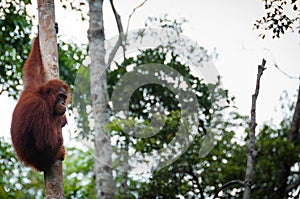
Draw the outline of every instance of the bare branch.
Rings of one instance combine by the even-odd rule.
[[[116,21],[118,28],[119,33],[123,33],[124,32],[123,30],[123,26],[122,24],[120,15],[118,14],[115,8],[113,0],[110,0],[110,2],[113,12],[115,16]]]
[[[109,67],[111,63],[120,46],[122,46],[123,50],[123,56],[125,60],[125,53],[126,49],[125,45],[126,37],[124,35],[123,25],[122,24],[120,15],[117,12],[115,8],[113,0],[110,0],[110,2],[113,12],[115,16],[116,21],[119,33],[119,37],[118,40],[115,45],[113,49],[109,55],[109,59],[107,64]]]
[[[122,24],[120,15],[117,12],[115,8],[113,0],[110,0],[110,2],[113,12],[114,13],[117,25],[118,26],[119,36],[118,40],[115,45],[111,52],[110,51],[108,62],[107,64],[109,67],[114,58],[120,46],[122,46],[123,50],[123,56],[125,59],[125,53],[126,49],[125,45],[127,37],[130,21],[132,16],[136,10],[137,9],[145,4],[147,0],[143,1],[141,4],[134,8],[132,12],[129,16],[128,23],[127,22],[126,36],[124,33],[123,26]]]
[[[121,35],[120,35],[114,47],[110,53],[109,56],[107,66],[111,66],[110,65],[114,58],[120,46],[122,46],[122,39]],[[123,54],[124,52],[123,56],[125,59],[125,50],[124,48],[126,47],[123,47]]]
[[[238,184],[244,187],[245,185],[246,184],[242,181],[238,180],[233,180],[231,181],[230,181],[226,183],[216,192],[215,193],[214,199],[217,198],[219,193],[226,188],[232,185],[237,184]]]
[[[266,48],[263,49],[269,54],[272,59],[273,61],[274,59],[274,67],[281,73],[285,76],[291,79],[299,79],[300,81],[300,77],[293,76],[284,71],[282,68],[280,68],[276,62],[276,59],[274,55],[270,49]]]
[[[284,75],[291,79],[300,79],[300,77],[292,76],[287,73],[284,71],[275,63],[275,65],[274,65],[276,69]]]
[[[249,139],[247,146],[247,163],[245,179],[244,184],[245,182],[245,189],[243,197],[243,199],[250,199],[251,187],[252,183],[253,169],[254,160],[257,154],[255,147],[256,138],[255,137],[255,129],[257,125],[256,120],[256,103],[259,92],[260,86],[260,80],[264,70],[266,69],[265,67],[266,61],[267,60],[263,59],[262,64],[258,66],[258,70],[256,84],[255,92],[252,96],[251,117]]]
[[[129,16],[127,24],[126,35],[128,34],[129,27],[131,18],[138,8],[142,7],[147,1],[148,0],[144,0],[141,4],[134,8],[130,15]]]

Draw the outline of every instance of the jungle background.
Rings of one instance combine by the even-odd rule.
[[[246,147],[249,131],[251,96],[254,91],[257,66],[264,57],[267,61],[267,68],[262,79],[260,94],[258,98],[257,115],[256,148],[259,153],[255,159],[251,198],[297,198],[300,193],[300,167],[299,132],[300,117],[299,70],[298,56],[300,52],[299,41],[299,0],[287,1],[258,1],[254,4],[249,3],[210,1],[212,2],[197,1],[176,2],[170,1],[162,2],[149,0],[145,2],[141,1],[127,2],[115,1],[114,4],[121,17],[125,30],[129,16],[133,13],[130,23],[130,29],[149,27],[157,27],[170,29],[180,34],[187,35],[199,43],[202,59],[210,60],[215,63],[221,76],[221,83],[213,86],[217,92],[212,94],[203,80],[192,73],[189,65],[182,62],[169,46],[160,46],[154,49],[142,50],[135,56],[128,56],[119,62],[115,62],[115,69],[107,71],[107,92],[110,97],[119,78],[127,72],[126,67],[149,63],[158,63],[165,64],[175,69],[187,78],[194,89],[200,107],[201,117],[198,133],[186,152],[170,165],[145,176],[139,177],[112,169],[111,182],[115,188],[113,198],[243,198],[243,188],[238,184],[225,188],[216,197],[216,192],[224,185],[233,180],[244,180],[246,167]],[[26,168],[16,159],[9,137],[10,115],[22,89],[21,68],[30,51],[31,43],[37,29],[36,5],[27,0],[7,0],[0,3],[0,84],[1,102],[0,106],[1,120],[0,159],[0,198],[43,198],[44,190],[43,175]],[[87,1],[56,1],[57,19],[59,26],[58,42],[60,75],[73,89],[78,69],[89,66],[88,57],[89,52],[87,35],[89,15],[88,6],[91,2]],[[146,153],[161,147],[175,136],[179,118],[178,101],[172,92],[156,85],[147,85],[136,91],[131,102],[131,110],[133,117],[141,118],[146,123],[149,116],[144,110],[147,104],[160,104],[163,109],[170,112],[165,126],[158,135],[145,139],[134,139],[124,133],[118,126],[116,121],[112,120],[107,124],[110,136],[119,141],[115,147],[122,149],[130,147],[141,153]],[[70,123],[65,131],[65,135],[72,135],[66,146],[69,154],[63,163],[65,198],[98,198],[96,191],[97,182],[94,171],[94,152],[85,148],[79,147],[76,143],[92,134],[95,130],[83,121],[88,117],[88,113]],[[109,1],[104,1],[103,10],[104,32],[107,39],[119,33]],[[198,157],[203,138],[211,127],[221,135],[215,141],[213,150],[203,158]],[[212,97],[216,100],[226,100],[223,108],[227,114],[221,116],[213,111]],[[71,119],[73,116],[72,109],[85,104],[75,104],[69,106]],[[212,125],[216,118],[221,125]],[[248,8],[252,14],[247,16]],[[85,74],[88,80],[91,74]],[[150,97],[156,95],[155,101]],[[8,112],[7,107],[13,107]],[[87,97],[85,101],[92,100]],[[225,15],[227,19],[221,19]]]

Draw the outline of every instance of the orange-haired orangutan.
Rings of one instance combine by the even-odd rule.
[[[16,153],[19,160],[23,162],[26,166],[30,166],[40,171],[47,171],[57,159],[64,160],[65,156],[65,149],[63,145],[62,128],[67,122],[65,115],[69,89],[68,85],[64,82],[58,79],[46,81],[45,70],[42,61],[38,35],[34,40],[30,54],[23,68],[24,89],[17,104],[13,113],[11,128],[11,132],[12,142]]]

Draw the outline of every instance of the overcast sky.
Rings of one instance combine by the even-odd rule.
[[[280,39],[273,40],[269,38],[263,40],[257,37],[260,31],[253,29],[253,23],[264,15],[263,3],[259,0],[188,0],[184,1],[180,0],[149,0],[146,4],[137,10],[131,19],[130,30],[144,27],[145,20],[150,16],[154,16],[158,17],[167,14],[171,19],[183,17],[189,21],[184,27],[184,35],[195,41],[200,45],[210,50],[215,48],[219,54],[218,60],[214,63],[222,77],[223,86],[230,91],[230,93],[236,97],[236,104],[240,113],[249,115],[250,111],[251,96],[254,91],[257,69],[257,65],[261,63],[262,58],[267,59],[267,68],[262,78],[260,94],[258,99],[257,112],[257,118],[259,123],[274,118],[276,123],[281,117],[279,98],[283,91],[287,90],[291,98],[295,95],[299,84],[298,80],[289,79],[277,70],[274,66],[275,63],[290,75],[299,76],[300,72],[299,55],[300,55],[299,34],[295,33],[287,33]],[[81,43],[87,43],[87,37],[88,22],[82,22],[79,15],[67,12],[62,9],[57,9],[56,14],[56,20],[59,25],[59,33],[64,40],[70,40]],[[14,106],[13,100],[9,100],[4,96],[0,96],[0,113],[1,129],[8,136],[11,116]],[[111,8],[108,1],[106,0],[104,4],[104,21],[106,38],[114,37],[117,33],[117,28]],[[141,0],[115,0],[115,5],[122,18],[125,30],[127,23],[128,17],[134,7],[141,3]],[[33,5],[30,12],[37,15],[36,5]],[[278,112],[274,111],[277,106]]]

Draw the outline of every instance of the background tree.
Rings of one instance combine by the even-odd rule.
[[[88,32],[89,44],[89,51],[91,60],[90,69],[90,79],[91,87],[92,105],[94,112],[94,117],[97,122],[95,126],[95,135],[94,139],[95,147],[95,158],[94,171],[95,177],[97,198],[101,198],[105,199],[114,197],[114,185],[111,168],[107,165],[111,165],[111,146],[110,139],[105,136],[102,127],[108,123],[109,119],[109,114],[107,90],[107,86],[105,74],[106,64],[104,59],[105,53],[104,43],[105,37],[104,33],[103,10],[103,0],[91,0],[89,3],[89,28]],[[100,77],[102,73],[104,76]]]
[[[15,155],[14,150],[11,145],[8,141],[1,137],[0,140],[0,166],[1,164],[0,171],[1,176],[0,179],[0,194],[1,198],[33,198],[34,196],[42,198],[43,193],[44,189],[43,184],[43,179],[42,175],[36,173],[28,168],[24,168],[17,159]],[[16,172],[19,175],[15,175]]]
[[[299,0],[290,0],[292,1],[281,0],[277,1],[271,0],[264,1],[265,5],[266,15],[261,19],[256,21],[254,25],[256,29],[262,29],[273,32],[272,38],[279,38],[285,34],[287,30],[297,31],[298,34],[300,34],[300,17]],[[282,198],[287,197],[289,193],[290,195],[292,190],[300,184],[299,177],[299,169],[295,179],[295,175],[293,171],[295,165],[299,161],[298,157],[298,153],[296,153],[296,158],[292,156],[288,156],[290,159],[280,163],[281,167],[280,180],[280,185],[277,185],[274,191],[275,191],[274,198]],[[285,130],[287,141],[286,145],[290,145],[287,150],[288,151],[292,148],[299,146],[300,126],[300,84],[298,88],[298,93],[294,107],[293,115],[289,118],[290,122],[288,131]],[[275,66],[279,71],[285,75],[290,78],[296,78],[292,76],[285,73],[276,63]],[[264,40],[265,37],[265,33],[260,34]],[[278,138],[280,135],[278,133]]]
[[[191,66],[183,63],[179,55],[174,52],[174,44],[182,42],[178,36],[182,31],[182,24],[186,20],[171,20],[167,18],[150,18],[147,25],[151,27],[151,23],[155,23],[165,28],[171,28],[177,33],[167,39],[166,45],[161,45],[152,49],[142,50],[135,56],[131,57],[127,57],[121,62],[116,62],[112,70],[107,72],[109,97],[111,95],[121,77],[133,68],[141,65],[150,63],[161,64],[174,69],[187,79],[197,97],[197,102],[200,108],[198,112],[201,117],[199,120],[200,125],[194,141],[185,153],[170,165],[152,173],[150,178],[146,181],[142,179],[136,180],[136,176],[128,176],[128,173],[121,171],[117,171],[116,179],[118,191],[116,195],[117,198],[175,198],[179,196],[188,197],[204,197],[204,192],[205,186],[202,187],[203,181],[199,171],[203,166],[206,158],[201,159],[199,156],[200,150],[205,134],[209,133],[207,129],[211,130],[216,118],[220,119],[218,114],[213,111],[215,101],[226,99],[231,100],[228,96],[228,92],[215,85],[215,89],[208,89],[207,85],[198,77],[191,72]],[[111,132],[112,139],[118,140],[116,146],[117,150],[134,150],[136,154],[146,154],[161,148],[172,140],[177,135],[178,127],[181,118],[178,98],[176,99],[175,94],[161,85],[152,84],[148,84],[141,87],[134,92],[130,99],[128,122],[139,121],[147,125],[151,119],[151,113],[147,107],[154,107],[158,104],[162,112],[168,112],[166,123],[159,133],[148,138],[141,138],[130,136],[120,128],[120,121],[116,120],[111,121],[109,125]],[[200,53],[198,65],[200,65],[202,61],[211,59],[214,56],[210,54],[203,48],[201,47],[193,50]],[[143,33],[136,38],[143,40]],[[147,74],[147,66],[142,74]],[[123,183],[125,174],[127,180]],[[126,120],[121,123],[126,125]],[[175,81],[179,77],[173,77]],[[217,93],[209,93],[214,90]],[[175,154],[179,151],[175,151],[171,154]],[[117,157],[121,160],[125,157]],[[127,90],[126,86],[122,89]],[[190,56],[194,56],[191,52]]]
[[[31,27],[32,18],[27,13],[25,8],[30,2],[29,0],[25,0],[18,3],[15,1],[11,1],[1,2],[0,11],[0,25],[1,29],[0,34],[0,85],[0,95],[5,91],[11,96],[16,97],[20,90],[17,86],[21,84],[21,68],[30,50],[30,46],[29,44],[30,38],[29,38]]]
[[[17,159],[11,145],[7,139],[0,137],[0,195],[2,199],[11,198],[33,198],[40,199],[44,198],[44,186],[42,174],[34,172],[29,168],[25,168]],[[95,189],[95,183],[91,169],[94,165],[92,151],[82,150],[77,148],[69,147],[67,148],[68,156],[63,165],[65,198],[69,199],[84,198],[96,198]]]

